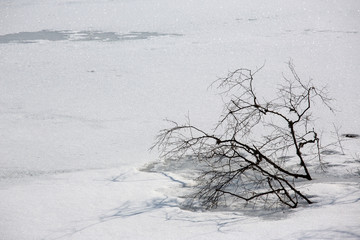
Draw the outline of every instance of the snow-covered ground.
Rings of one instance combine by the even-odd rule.
[[[171,0],[1,0],[0,6],[0,239],[8,240],[47,239],[304,239],[360,239],[360,138],[343,138],[344,155],[332,145],[324,159],[328,166],[327,173],[315,172],[315,180],[305,186],[305,191],[316,196],[317,204],[283,212],[254,211],[248,210],[195,212],[180,208],[182,182],[190,181],[171,169],[161,173],[141,171],[145,164],[158,160],[156,151],[148,151],[158,131],[167,126],[163,119],[167,118],[182,122],[189,113],[193,124],[211,128],[218,118],[222,103],[215,90],[207,87],[216,79],[239,67],[255,68],[265,64],[264,68],[258,75],[257,90],[265,95],[281,80],[282,73],[288,71],[285,62],[292,58],[299,74],[303,79],[313,78],[318,85],[327,85],[331,96],[337,100],[334,104],[339,111],[334,115],[321,111],[317,122],[326,132],[333,131],[333,124],[341,126],[340,134],[360,134],[360,2],[356,0],[320,0],[316,1],[196,0],[175,1]]]

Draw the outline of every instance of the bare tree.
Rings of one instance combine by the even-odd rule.
[[[222,98],[226,100],[224,110],[214,130],[207,132],[198,127],[191,125],[190,121],[181,125],[172,121],[173,126],[160,132],[153,147],[158,147],[163,158],[171,158],[181,162],[187,155],[193,157],[202,166],[194,198],[207,208],[215,208],[224,202],[241,200],[256,203],[261,202],[267,206],[274,206],[285,205],[295,209],[300,201],[311,204],[313,202],[296,187],[296,182],[312,179],[308,166],[308,162],[320,158],[318,133],[313,128],[310,109],[316,101],[320,101],[330,108],[329,101],[325,89],[316,88],[311,81],[303,82],[295,71],[293,63],[289,62],[288,66],[291,73],[291,78],[284,77],[284,83],[277,88],[277,97],[272,100],[261,100],[255,90],[254,83],[254,77],[261,68],[254,72],[248,69],[242,68],[232,72],[226,77],[215,82],[221,90]]]

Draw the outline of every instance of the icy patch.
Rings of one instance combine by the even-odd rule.
[[[147,39],[155,37],[172,36],[183,36],[180,34],[175,34],[152,32],[131,32],[124,34],[113,32],[91,31],[79,31],[59,30],[61,31],[53,30],[43,30],[35,32],[22,32],[3,35],[0,35],[0,44],[15,43],[33,43],[44,40],[47,41],[93,41],[110,42],[119,41],[136,40]]]
[[[158,173],[166,177],[173,182],[177,183],[183,188],[187,188],[193,186],[195,183],[197,178],[202,170],[206,169],[206,164],[204,163],[197,162],[197,160],[189,156],[182,158],[182,160],[172,159],[166,159],[163,161],[153,162],[146,165],[139,170],[141,171],[153,173]]]

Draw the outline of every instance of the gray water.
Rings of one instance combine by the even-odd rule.
[[[22,32],[3,35],[0,35],[0,44],[15,43],[34,43],[42,40],[51,41],[92,41],[111,42],[118,41],[135,40],[148,39],[153,37],[170,36],[181,36],[181,34],[173,34],[153,32],[131,32],[124,34],[113,32],[91,31],[75,31],[63,30],[59,31],[55,30],[41,30],[43,31],[31,32]]]

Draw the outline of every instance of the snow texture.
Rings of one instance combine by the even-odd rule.
[[[356,0],[289,0],[262,1],[258,0],[186,0],[182,1],[166,0],[2,0],[0,4],[0,240],[105,239],[360,239],[360,97],[360,2]],[[343,141],[341,145],[331,145],[323,151],[326,172],[321,171],[314,162],[311,169],[315,180],[302,185],[302,190],[311,196],[315,204],[290,210],[219,209],[215,211],[192,211],[183,207],[184,195],[193,182],[192,177],[195,173],[190,163],[176,164],[157,158],[158,153],[148,151],[158,131],[166,126],[165,117],[182,123],[188,113],[193,124],[209,129],[213,127],[221,111],[222,103],[215,89],[207,88],[213,81],[240,67],[255,69],[265,63],[265,67],[257,75],[256,90],[265,97],[270,97],[283,75],[289,74],[285,63],[292,59],[301,78],[306,80],[312,78],[317,85],[327,85],[337,111],[335,115],[319,110],[316,123],[324,132],[324,143],[333,141],[334,124],[341,127],[338,134]]]

